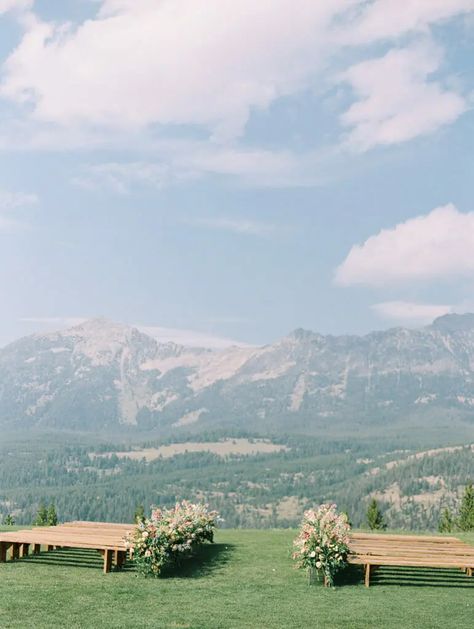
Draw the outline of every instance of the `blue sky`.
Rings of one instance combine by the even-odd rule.
[[[208,0],[204,3],[180,0],[0,0],[0,345],[31,332],[61,327],[87,317],[102,316],[147,328],[158,337],[221,347],[232,341],[257,344],[270,342],[299,326],[330,334],[359,333],[395,325],[423,325],[442,313],[474,310],[474,205],[473,200],[474,0],[301,0],[296,4],[287,0]]]

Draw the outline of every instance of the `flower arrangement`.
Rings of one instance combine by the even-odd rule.
[[[318,508],[305,511],[299,534],[294,541],[293,559],[297,561],[298,568],[307,568],[311,571],[316,570],[323,575],[325,585],[332,587],[335,573],[345,566],[349,549],[348,544],[350,527],[347,516],[342,513],[337,513],[337,508],[335,504],[322,504]]]
[[[168,564],[175,563],[182,557],[191,553],[193,549],[207,541],[213,542],[214,533],[219,517],[217,512],[208,510],[206,505],[183,501],[168,509],[153,509],[150,518],[146,518],[137,524],[136,528],[127,536],[126,543],[136,564],[138,571],[146,576],[159,576],[164,566]]]

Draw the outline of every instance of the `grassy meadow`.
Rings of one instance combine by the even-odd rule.
[[[80,550],[60,550],[0,565],[0,628],[38,629],[56,627],[101,628],[144,627],[182,629],[246,628],[250,629],[305,628],[310,627],[356,629],[378,628],[417,629],[444,627],[471,628],[474,608],[474,581],[459,571],[400,568],[382,568],[375,572],[370,589],[364,588],[361,570],[353,566],[339,578],[335,589],[329,590],[318,584],[309,586],[305,572],[294,569],[290,558],[291,542],[296,532],[289,530],[220,530],[214,545],[208,545],[180,568],[158,580],[138,577],[130,564],[123,571],[102,575],[102,559],[98,553]],[[461,537],[474,544],[474,534]]]

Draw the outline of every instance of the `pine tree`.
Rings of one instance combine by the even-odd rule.
[[[474,531],[474,488],[472,483],[470,483],[466,486],[459,513],[458,524],[461,531]]]
[[[45,505],[41,502],[38,508],[37,514],[35,519],[33,523],[36,526],[46,526],[48,523],[48,510]]]
[[[342,515],[346,515],[345,516],[350,527],[352,527],[352,522],[347,511],[342,511]]]
[[[145,513],[144,508],[142,504],[140,504],[136,506],[134,517],[134,520],[137,524],[142,523],[145,521]]]
[[[370,503],[367,512],[367,522],[371,530],[384,530],[386,527],[382,513],[375,498],[373,498]]]
[[[58,523],[58,518],[56,510],[54,503],[51,503],[48,508],[47,515],[47,525],[50,526],[56,526]]]
[[[7,514],[4,518],[3,523],[7,526],[14,526],[15,522],[15,520],[13,516],[11,514]]]
[[[442,512],[439,520],[438,527],[439,532],[444,533],[452,533],[454,526],[454,520],[451,512],[449,508],[445,508]]]

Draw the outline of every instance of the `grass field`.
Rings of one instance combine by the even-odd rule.
[[[350,569],[331,591],[317,584],[309,587],[305,573],[294,569],[289,555],[294,532],[286,530],[221,530],[217,536],[216,543],[205,547],[198,556],[190,560],[178,571],[158,580],[138,578],[131,566],[106,576],[101,573],[102,558],[93,551],[55,551],[0,565],[0,628],[132,628],[215,629],[240,628],[263,629],[291,628],[398,629],[469,628],[473,626],[474,600],[474,580],[456,570],[442,570],[387,568],[375,572],[370,590],[363,586],[361,572],[355,567]],[[474,535],[462,537],[474,544]]]

